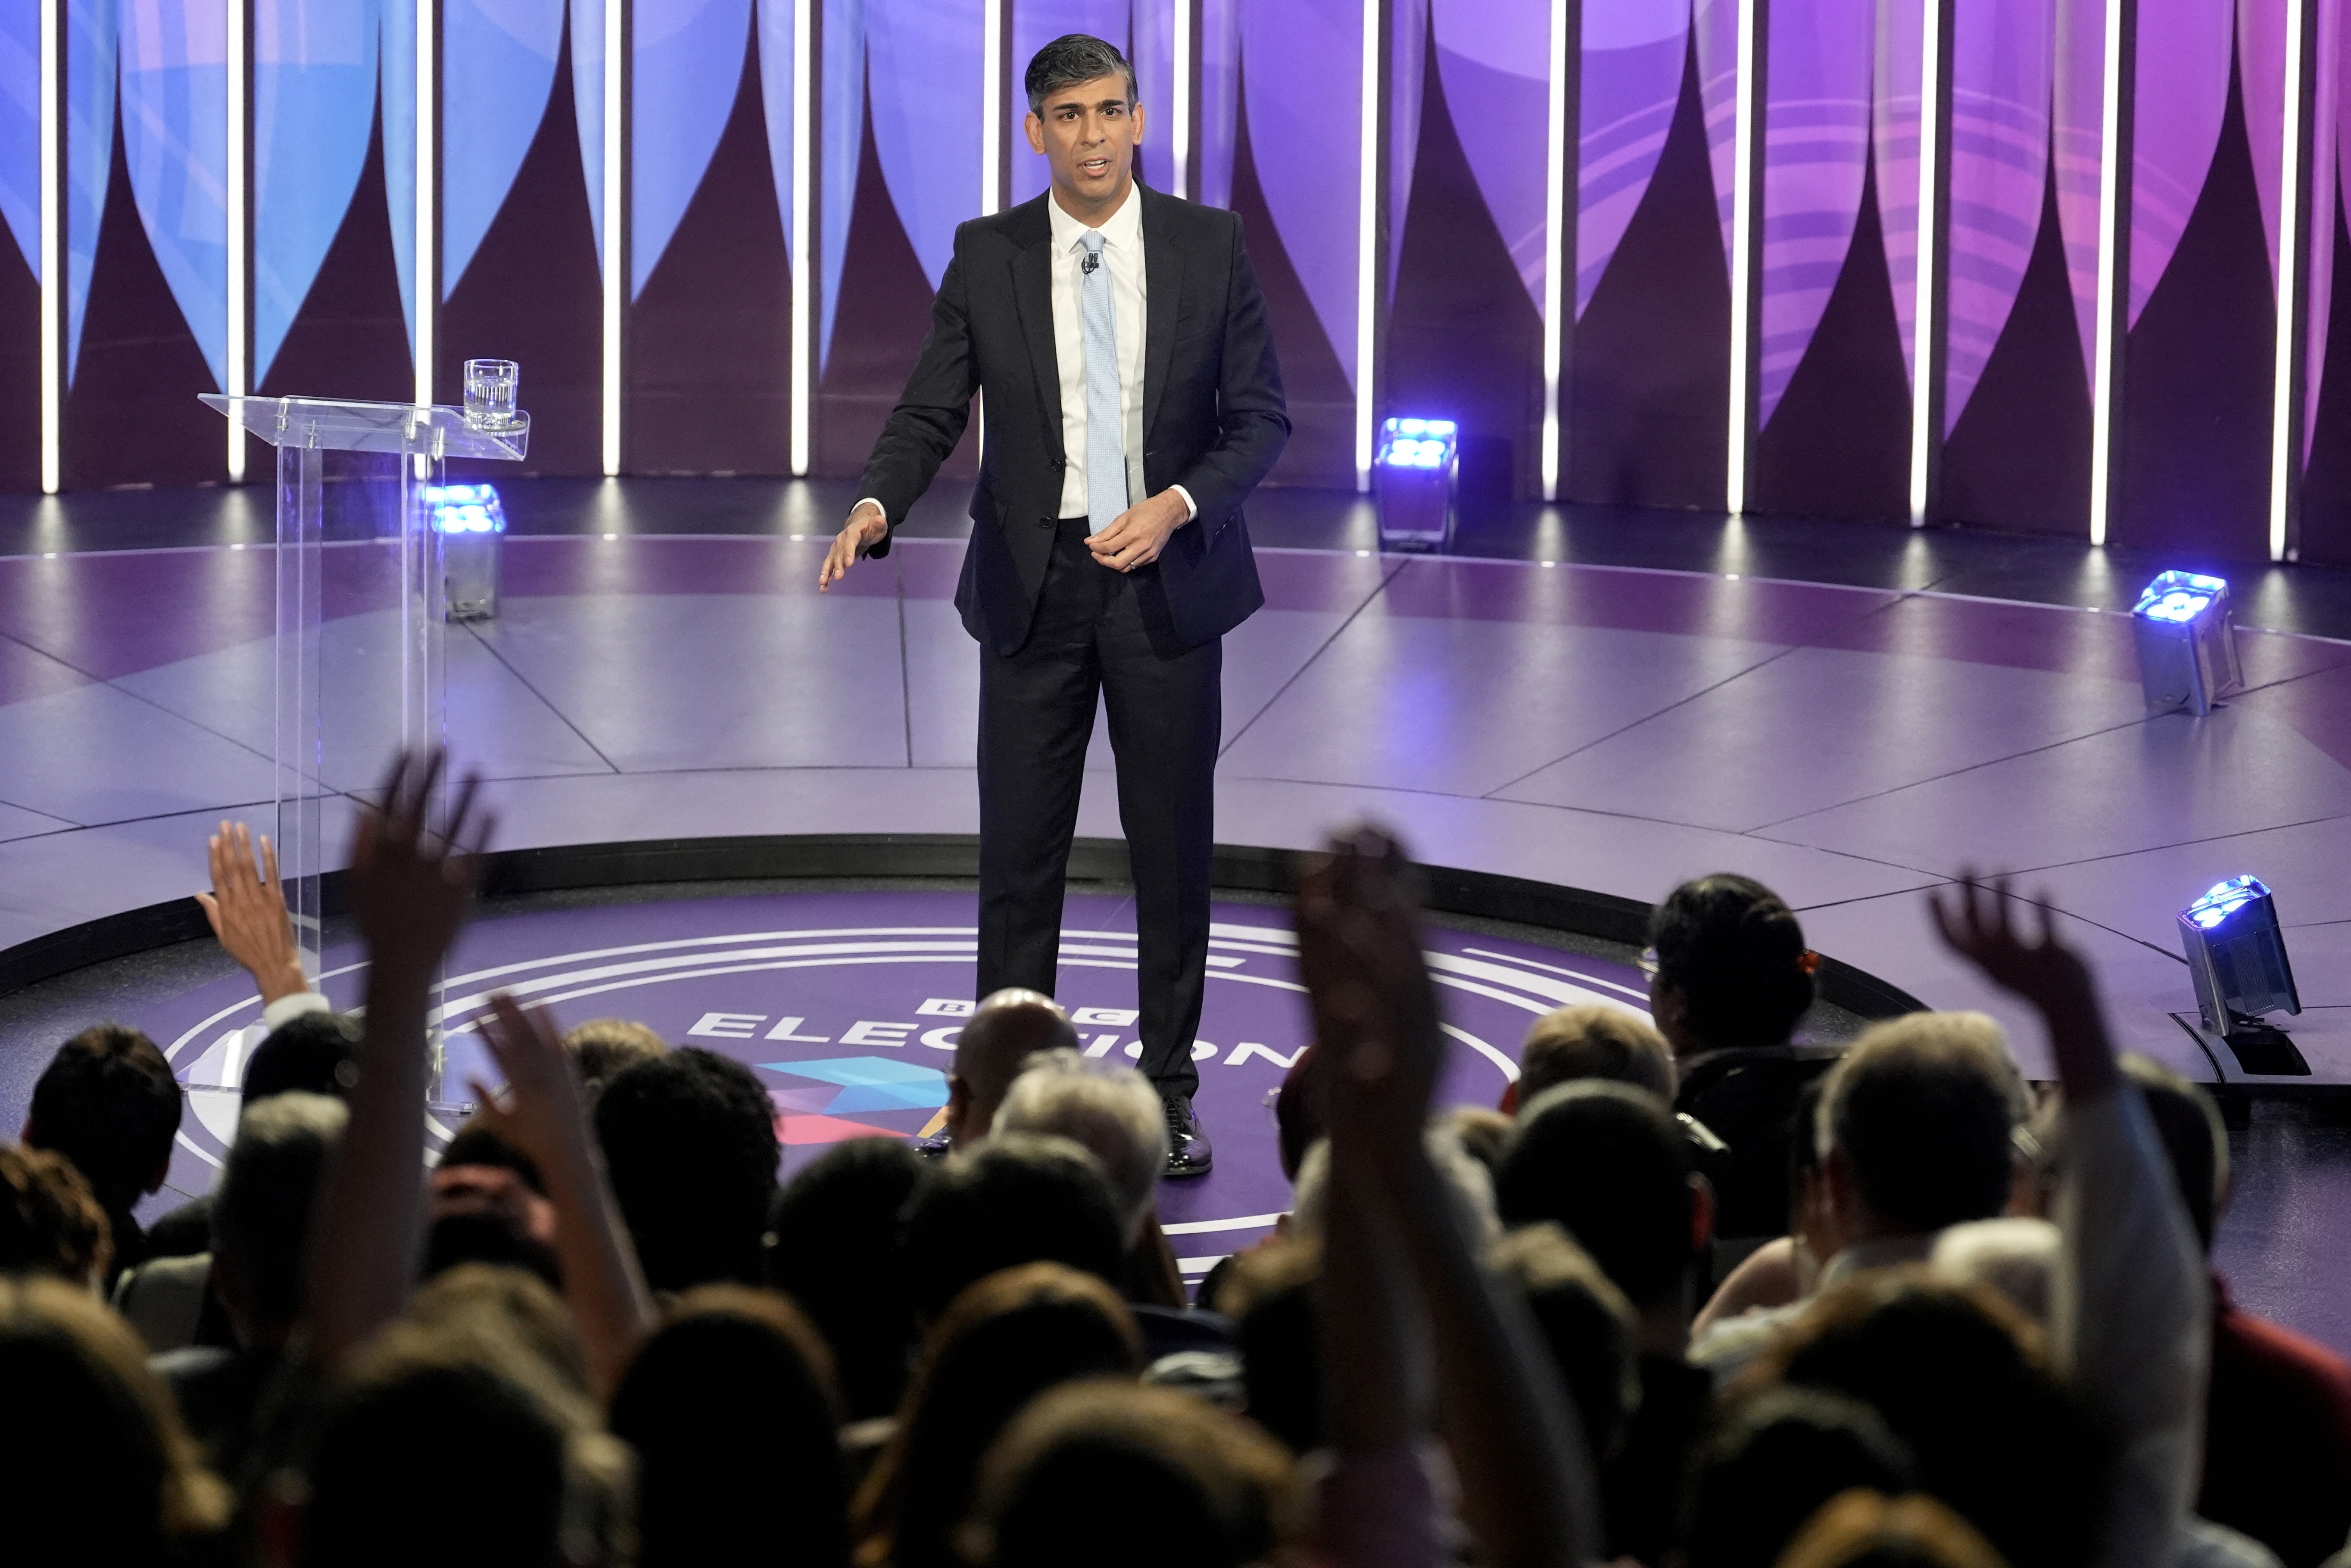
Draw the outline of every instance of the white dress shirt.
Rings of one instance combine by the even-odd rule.
[[[1081,299],[1084,223],[1067,213],[1049,191],[1044,200],[1050,222],[1052,314],[1066,467],[1060,505],[1061,518],[1088,515],[1086,367]],[[1146,499],[1143,446],[1144,356],[1147,315],[1147,286],[1139,189],[1131,184],[1125,200],[1099,227],[1104,238],[1101,265],[1109,269],[1113,295],[1124,458],[1127,473],[1126,506]],[[1181,484],[1169,487],[1184,501],[1186,523],[1196,514],[1196,504]]]

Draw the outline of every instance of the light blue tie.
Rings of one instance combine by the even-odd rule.
[[[1105,236],[1098,230],[1087,230],[1081,238],[1087,253],[1081,261],[1081,303],[1086,392],[1087,432],[1084,455],[1090,534],[1102,533],[1128,506],[1128,498],[1113,284],[1102,251]]]

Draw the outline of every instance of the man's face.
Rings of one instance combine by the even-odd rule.
[[[1134,152],[1144,129],[1143,108],[1130,101],[1125,76],[1112,74],[1055,90],[1024,121],[1031,150],[1047,155],[1051,182],[1065,208],[1076,215],[1114,210],[1129,188]]]

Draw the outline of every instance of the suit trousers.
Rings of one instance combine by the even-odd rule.
[[[1097,564],[1087,546],[1088,519],[1061,519],[1031,632],[1019,651],[1007,657],[982,643],[978,751],[980,815],[978,995],[1011,985],[1055,993],[1066,871],[1099,691],[1114,754],[1121,819],[1130,854],[1139,943],[1137,983],[1142,1070],[1164,1094],[1192,1095],[1198,1082],[1191,1051],[1202,1008],[1209,922],[1214,773],[1221,730],[1221,639],[1176,651],[1169,628],[1150,625],[1153,608],[1134,577]]]

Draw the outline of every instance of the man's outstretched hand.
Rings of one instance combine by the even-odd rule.
[[[1170,488],[1129,508],[1101,532],[1088,537],[1087,545],[1098,564],[1125,573],[1157,559],[1170,536],[1189,520],[1190,511],[1182,494]]]
[[[1928,901],[1945,945],[1980,969],[1994,983],[2030,1002],[2044,1018],[2067,1095],[2079,1098],[2092,1097],[2114,1086],[2116,1073],[2092,973],[2083,958],[2056,934],[2045,899],[2027,904],[2012,896],[2007,877],[1986,881],[1967,868],[1949,895],[1932,891]],[[2031,909],[2030,929],[2022,910]]]
[[[889,524],[879,507],[870,503],[860,503],[833,540],[820,573],[820,591],[829,591],[831,586],[846,575],[852,566],[889,535]]]
[[[254,978],[265,1006],[308,989],[283,892],[274,846],[266,836],[259,838],[257,868],[253,836],[246,826],[225,821],[207,843],[212,890],[194,894],[220,945]]]
[[[385,781],[382,806],[363,812],[356,835],[349,876],[352,907],[375,970],[413,977],[428,975],[441,961],[467,917],[480,873],[480,855],[495,824],[487,813],[475,809],[479,775],[469,775],[461,784],[444,833],[431,830],[430,816],[446,760],[438,749],[419,754],[402,754]]]

